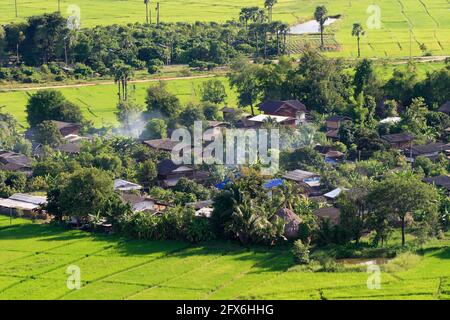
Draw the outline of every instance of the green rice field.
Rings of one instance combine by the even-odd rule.
[[[12,226],[8,217],[0,215],[0,299],[297,299],[450,299],[450,249],[448,240],[437,240],[429,245],[417,262],[407,268],[393,268],[391,272],[381,271],[381,289],[367,289],[368,274],[364,272],[344,272],[340,273],[296,271],[290,268],[294,265],[291,255],[287,249],[254,248],[248,249],[229,243],[212,243],[194,246],[186,243],[166,241],[156,242],[149,241],[127,240],[112,236],[94,234],[47,225],[36,224],[20,219],[12,219]],[[69,266],[80,268],[81,289],[69,289],[67,283]]]
[[[434,55],[448,55],[450,51],[450,19],[448,19],[450,4],[447,0],[331,0],[324,1],[314,0],[279,0],[274,9],[274,19],[281,20],[292,25],[312,19],[315,7],[320,4],[326,5],[330,15],[342,15],[342,20],[327,28],[326,32],[336,33],[336,40],[341,46],[341,51],[330,53],[330,55],[356,57],[356,40],[351,35],[351,29],[354,22],[361,22],[367,33],[362,40],[362,56],[378,57],[409,56],[411,43],[411,53],[416,56],[424,55],[419,46],[424,43],[428,52]],[[221,22],[231,19],[237,19],[241,7],[257,5],[263,7],[264,0],[255,0],[218,2],[214,0],[198,0],[194,1],[172,0],[159,0],[161,5],[160,16],[162,22],[189,21],[216,21]],[[76,5],[80,7],[82,27],[89,27],[114,23],[123,24],[138,22],[145,22],[145,7],[142,0],[77,0]],[[30,0],[24,1],[18,0],[18,18],[15,17],[14,1],[6,0],[0,0],[2,11],[0,18],[0,23],[22,20],[29,16],[58,10],[58,0]],[[371,4],[377,4],[380,9],[381,29],[370,29],[366,22],[374,12],[366,12]],[[68,6],[74,3],[73,1],[61,0],[61,11],[63,15],[68,16]],[[153,22],[156,22],[155,4],[153,0],[151,7]]]
[[[117,98],[117,86],[113,84],[96,84],[98,85],[80,86],[76,86],[58,89],[63,93],[66,98],[80,106],[85,117],[93,122],[95,127],[100,127],[104,125],[114,125],[118,123],[115,115]],[[0,92],[0,107],[4,106],[1,111],[12,114],[19,122],[23,127],[27,126],[25,109],[29,96],[37,90]],[[199,78],[197,79],[181,79],[166,81],[168,90],[176,95],[180,100],[182,104],[199,101],[200,97],[200,87],[202,82],[206,81],[211,78]],[[138,103],[145,104],[146,89],[150,86],[159,84],[156,82],[145,82],[141,83],[129,84],[129,88],[134,91],[134,97]],[[228,89],[228,104],[236,105],[236,96],[232,90]],[[229,89],[228,81],[225,77],[219,77],[226,85]]]

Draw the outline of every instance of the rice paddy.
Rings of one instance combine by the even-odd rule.
[[[316,0],[279,0],[274,9],[273,18],[293,25],[313,19],[313,11],[318,4],[325,4],[330,15],[341,15],[341,19],[326,29],[326,32],[335,34],[340,50],[328,54],[335,56],[356,57],[356,40],[351,34],[352,24],[359,21],[367,32],[361,41],[362,56],[371,57],[388,57],[430,54],[435,55],[448,55],[450,51],[450,20],[448,16],[450,5],[447,0],[360,0],[356,1],[346,0],[320,1]],[[250,0],[244,1],[232,0],[220,3],[213,0],[184,1],[180,0],[160,0],[160,18],[162,22],[193,21],[209,21],[224,22],[231,19],[238,19],[240,7],[257,5],[263,7],[264,0]],[[61,0],[61,13],[65,16],[69,16],[72,10],[70,6],[74,4],[80,9],[81,27],[89,27],[114,23],[123,24],[138,22],[145,22],[145,6],[141,0],[81,0],[75,1]],[[40,0],[18,1],[18,15],[16,19],[14,1],[0,0],[2,11],[0,23],[22,20],[29,16],[58,10],[58,0]],[[152,22],[156,22],[155,1],[152,1],[150,6]]]
[[[270,248],[256,247],[249,249],[230,243],[211,243],[199,245],[170,241],[150,241],[128,240],[117,237],[64,229],[59,227],[32,223],[19,219],[13,219],[10,227],[9,217],[0,216],[0,299],[190,299],[429,299],[449,299],[450,287],[450,249],[447,241],[437,241],[419,257],[417,262],[408,268],[388,272],[382,271],[380,289],[367,289],[367,272],[317,272],[297,271],[291,268],[294,263],[288,248]],[[69,289],[67,283],[69,266],[76,266],[80,269],[81,289]]]

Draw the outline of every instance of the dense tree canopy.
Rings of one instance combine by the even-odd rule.
[[[27,116],[27,120],[30,126],[34,126],[45,120],[56,120],[76,123],[80,123],[84,120],[79,106],[65,99],[61,92],[56,90],[39,90],[29,98],[26,108]]]

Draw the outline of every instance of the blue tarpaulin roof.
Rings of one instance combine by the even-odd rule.
[[[225,186],[232,180],[229,178],[227,178],[227,179],[215,185],[216,188],[222,190],[226,187]]]
[[[223,190],[228,183],[232,181],[230,180],[232,179],[228,178],[223,181],[215,185],[216,188],[222,190]],[[236,179],[240,177],[241,174],[238,171],[234,176]]]
[[[263,185],[264,188],[269,189],[276,187],[277,187],[283,184],[283,179],[273,179],[271,180],[270,180]]]

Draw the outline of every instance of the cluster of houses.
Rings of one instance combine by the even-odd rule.
[[[333,223],[339,223],[339,210],[335,202],[340,193],[346,191],[344,188],[323,191],[320,174],[301,170],[294,170],[286,173],[280,179],[269,179],[265,186],[270,197],[273,188],[287,181],[295,183],[301,193],[314,201],[320,203],[320,208],[315,213],[319,218],[328,219]],[[253,116],[246,114],[240,114],[240,118],[235,125],[239,128],[258,128],[268,121],[290,127],[295,127],[308,121],[309,115],[305,105],[296,100],[281,101],[269,100],[259,104],[260,115]],[[390,146],[403,152],[409,162],[414,162],[417,157],[422,156],[435,160],[441,154],[445,154],[450,160],[450,145],[442,142],[435,142],[422,145],[415,145],[413,135],[406,133],[387,134],[380,137]],[[114,189],[122,195],[123,200],[129,203],[135,212],[149,212],[153,214],[161,214],[171,205],[148,196],[140,185],[117,178],[114,182]],[[192,165],[175,164],[170,158],[157,163],[157,179],[160,186],[166,188],[173,188],[181,178],[187,178],[203,184],[210,180],[210,174]],[[17,194],[7,199],[0,199],[0,213],[13,214],[17,212],[42,213],[41,207],[46,203],[46,198],[29,195]],[[78,154],[80,150],[80,141],[90,138],[80,136],[80,125],[58,121],[53,121],[63,137],[64,143],[54,148],[64,154]],[[0,170],[22,172],[30,175],[32,171],[32,159],[27,156],[8,151],[0,151]],[[238,114],[235,108],[225,107],[221,110],[225,121],[208,121],[207,125],[212,133],[204,140],[209,141],[222,130],[231,126],[227,120]],[[344,123],[352,120],[348,117],[337,115],[326,118],[326,137],[333,141],[340,141],[339,130]],[[172,152],[179,142],[166,138],[142,141],[145,146],[159,152]],[[334,164],[345,161],[345,154],[328,146],[316,145],[315,150],[319,152],[327,163]],[[210,217],[212,210],[212,200],[186,204],[195,209],[197,216]],[[424,181],[446,189],[450,194],[450,176],[440,176],[426,179]],[[284,211],[279,213],[286,221],[286,228],[295,229],[299,222],[293,213]],[[42,146],[34,141],[34,129],[29,129],[24,135],[33,142],[33,155],[38,158],[41,154]],[[438,110],[450,115],[450,101]],[[229,179],[215,185],[216,189],[223,189]],[[388,123],[399,119],[387,119]]]

